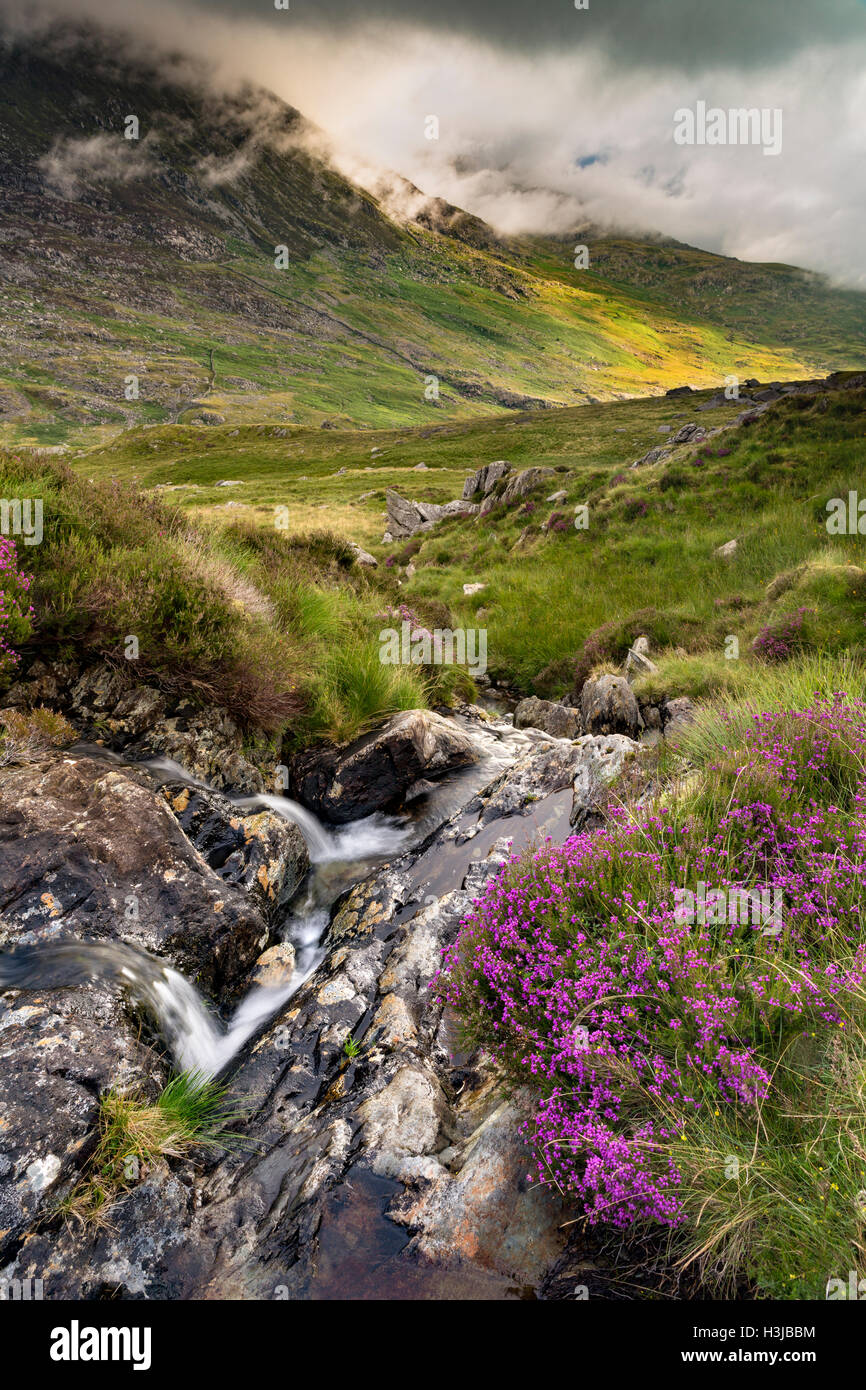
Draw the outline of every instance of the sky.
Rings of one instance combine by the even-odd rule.
[[[191,51],[208,63],[218,84],[250,79],[270,88],[329,133],[341,170],[370,186],[379,169],[394,170],[428,193],[469,209],[505,233],[568,234],[586,221],[636,232],[651,231],[741,259],[788,262],[824,272],[836,283],[866,289],[866,176],[866,4],[859,0],[591,0],[580,10],[572,0],[293,0],[285,10],[267,0],[46,0],[56,16],[106,18],[145,40]],[[693,137],[701,133],[699,102],[707,109],[754,108],[765,113],[765,142],[735,144],[727,118],[707,136],[727,143],[679,143],[689,135],[685,112],[696,113]],[[0,11],[14,17],[21,0],[0,0]]]

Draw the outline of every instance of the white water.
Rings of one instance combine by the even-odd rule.
[[[312,812],[286,797],[270,794],[230,797],[232,804],[245,811],[262,805],[298,825],[308,845],[311,862],[318,867],[309,878],[305,900],[295,904],[283,925],[282,938],[295,946],[296,966],[290,982],[280,987],[254,986],[239,1003],[225,1024],[181,973],[138,948],[115,942],[55,942],[0,956],[0,988],[52,988],[76,985],[101,976],[124,982],[131,994],[154,1014],[178,1068],[208,1077],[219,1074],[251,1038],[315,972],[324,957],[321,942],[328,925],[333,900],[377,862],[391,858],[445,819],[481,785],[514,760],[529,742],[527,735],[498,722],[491,727],[465,727],[479,748],[480,760],[438,787],[414,824],[378,813],[340,827],[325,827]],[[212,790],[171,758],[158,757],[143,764],[154,773],[206,790]],[[105,749],[87,749],[118,763],[124,760]]]

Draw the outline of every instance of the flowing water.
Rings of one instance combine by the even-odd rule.
[[[153,1014],[178,1067],[207,1077],[219,1074],[246,1043],[316,971],[324,956],[323,942],[335,900],[368,873],[430,835],[531,744],[531,736],[515,730],[505,721],[481,726],[456,719],[474,741],[479,755],[477,762],[437,784],[409,816],[373,815],[339,827],[323,825],[313,813],[286,797],[269,794],[229,797],[235,807],[246,811],[266,807],[298,826],[306,841],[313,868],[278,925],[278,936],[295,946],[296,964],[290,983],[279,987],[254,986],[241,1000],[226,1023],[181,973],[143,950],[118,942],[61,941],[23,947],[0,957],[0,989],[41,989],[75,986],[96,978],[110,978],[125,986],[134,999]],[[170,758],[156,758],[143,763],[157,782],[178,781],[204,789],[210,788]],[[97,746],[79,745],[76,751],[122,763],[122,757]]]

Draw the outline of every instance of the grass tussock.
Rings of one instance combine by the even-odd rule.
[[[195,1074],[183,1072],[171,1079],[154,1102],[147,1101],[141,1092],[112,1089],[100,1101],[97,1145],[85,1168],[82,1179],[59,1209],[64,1218],[85,1224],[110,1225],[109,1210],[113,1202],[145,1176],[149,1168],[162,1159],[184,1157],[198,1148],[230,1148],[240,1141],[227,1127],[241,1116],[241,1111],[227,1099],[227,1088]]]

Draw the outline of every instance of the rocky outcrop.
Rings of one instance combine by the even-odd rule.
[[[443,504],[412,501],[401,497],[391,488],[386,493],[387,523],[386,540],[407,539],[420,532],[430,530],[436,522],[453,515],[475,515],[479,509],[476,504],[460,499]]]
[[[215,792],[175,782],[163,785],[162,793],[186,834],[212,869],[225,881],[244,889],[268,918],[278,905],[294,894],[311,866],[307,846],[299,827],[267,808],[242,814],[227,798]]]
[[[503,505],[508,506],[522,499],[555,476],[555,469],[547,467],[533,467],[516,474],[512,474],[502,494],[501,500]]]
[[[579,711],[571,707],[534,697],[523,699],[517,706],[514,713],[515,728],[533,727],[548,733],[555,738],[574,739],[582,732],[582,720]]]
[[[488,496],[499,482],[509,474],[511,465],[504,460],[500,460],[481,467],[468,478],[464,484],[463,493],[463,500],[470,500],[479,494],[484,497]]]
[[[2,945],[65,933],[90,939],[121,940],[166,957],[217,994],[235,984],[267,943],[268,929],[263,917],[246,892],[218,876],[191,845],[168,806],[143,773],[112,766],[92,758],[66,755],[6,769],[0,782],[0,913],[3,919]]]
[[[584,728],[590,734],[623,734],[632,739],[636,738],[642,726],[640,711],[635,697],[627,681],[621,676],[606,674],[586,681],[581,691],[581,706]]]
[[[291,794],[322,818],[341,824],[378,812],[400,807],[408,790],[421,779],[434,778],[475,761],[477,754],[470,738],[453,723],[430,711],[414,710],[395,715],[384,727],[346,746],[307,750],[296,756],[291,765]]]
[[[576,746],[579,751],[579,760],[573,783],[573,798],[570,819],[571,826],[578,830],[583,828],[589,817],[603,810],[606,790],[620,776],[627,761],[643,752],[641,744],[622,734],[604,735],[587,735],[578,740]]]

